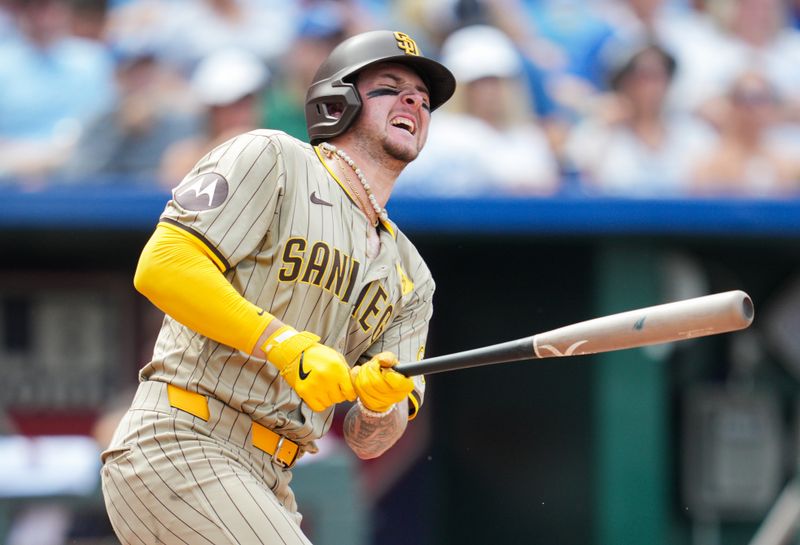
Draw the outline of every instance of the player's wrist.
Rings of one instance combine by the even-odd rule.
[[[385,410],[374,410],[369,408],[364,404],[360,398],[359,398],[356,403],[361,413],[366,416],[373,418],[381,419],[388,416],[396,409],[397,405],[396,403],[392,404],[387,408],[380,407]]]

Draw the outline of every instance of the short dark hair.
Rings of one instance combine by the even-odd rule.
[[[645,54],[652,52],[658,54],[662,59],[666,68],[669,79],[672,79],[677,68],[677,62],[674,56],[665,48],[656,42],[652,41],[648,41],[632,46],[624,47],[620,46],[608,55],[607,69],[606,73],[607,77],[608,85],[612,90],[618,90],[622,82],[634,69],[639,58]]]

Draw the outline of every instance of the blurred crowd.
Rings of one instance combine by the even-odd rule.
[[[355,33],[376,28],[400,29],[415,37],[424,52],[448,65],[460,84],[452,101],[434,113],[427,147],[399,178],[395,193],[412,196],[550,195],[600,195],[651,198],[715,196],[788,199],[800,195],[800,0],[0,0],[0,186],[33,191],[56,186],[124,185],[169,188],[177,184],[204,153],[235,134],[260,127],[278,129],[307,141],[303,109],[305,92],[319,64],[340,40]]]

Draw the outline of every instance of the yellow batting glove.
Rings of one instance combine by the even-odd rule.
[[[280,370],[280,374],[305,402],[315,411],[322,411],[339,402],[356,400],[356,395],[351,380],[349,367],[342,354],[337,351],[319,343],[320,337],[309,332],[299,332],[289,326],[283,326],[273,333],[261,348],[267,355],[268,360]]]
[[[366,409],[380,413],[390,410],[394,404],[403,400],[413,391],[414,384],[411,379],[391,369],[398,361],[396,355],[390,352],[381,352],[364,365],[355,367],[351,370],[352,382],[359,399]]]

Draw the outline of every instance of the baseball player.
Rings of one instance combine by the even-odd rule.
[[[415,41],[402,32],[376,31],[353,36],[336,47],[320,68],[307,94],[306,113],[311,146],[278,131],[256,130],[231,139],[204,156],[176,188],[140,258],[133,284],[166,314],[151,361],[142,368],[136,396],[103,456],[102,483],[108,514],[119,539],[126,545],[175,544],[308,544],[289,482],[296,459],[317,450],[315,443],[330,428],[336,403],[352,401],[344,422],[345,441],[360,458],[377,457],[397,441],[423,402],[424,380],[407,378],[391,369],[398,360],[412,361],[423,356],[435,282],[416,249],[390,220],[384,207],[396,178],[424,145],[432,111],[452,96],[456,81],[444,66],[421,55]]]

